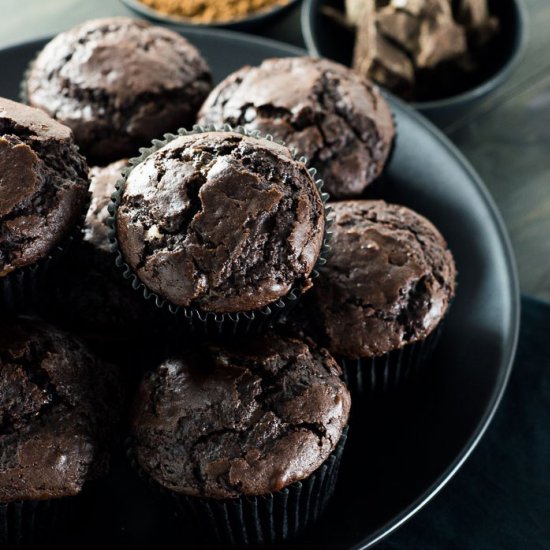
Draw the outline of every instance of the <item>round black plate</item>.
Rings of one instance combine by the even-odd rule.
[[[285,547],[346,549],[367,547],[379,540],[415,513],[451,478],[478,442],[495,412],[507,382],[517,341],[519,312],[519,294],[513,256],[501,219],[485,187],[463,157],[442,134],[400,101],[390,98],[398,128],[398,137],[391,161],[382,180],[371,192],[382,198],[409,206],[430,218],[445,236],[455,256],[459,273],[457,296],[445,325],[442,338],[433,361],[433,373],[421,389],[401,401],[391,402],[354,421],[336,496],[324,520],[298,541]],[[86,540],[114,538],[119,547],[148,548],[196,547],[191,539],[174,532],[172,517],[125,468],[122,460],[108,481],[96,487],[98,507],[88,515],[91,527],[86,536]],[[184,33],[203,53],[210,63],[217,81],[244,64],[258,64],[266,57],[302,55],[302,51],[274,42],[225,31],[189,30]],[[27,64],[46,41],[39,40],[0,51],[0,95],[17,99],[20,80]]]

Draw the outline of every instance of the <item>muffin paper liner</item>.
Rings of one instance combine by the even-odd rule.
[[[194,528],[198,528],[204,538],[205,548],[214,545],[220,548],[232,547],[239,548],[260,545],[269,545],[292,538],[314,523],[321,517],[334,493],[349,428],[345,427],[335,449],[323,464],[307,478],[291,485],[275,493],[259,496],[243,496],[233,499],[217,499],[185,496],[163,488],[143,471],[137,464],[131,449],[128,454],[134,469],[153,486],[171,498],[184,517],[191,521]]]
[[[12,502],[8,503],[0,503],[0,546],[1,550],[30,549],[45,545],[55,539],[70,521],[76,497],[68,497],[57,499]]]
[[[219,337],[240,336],[264,332],[268,328],[287,310],[296,304],[304,290],[304,283],[292,287],[288,294],[263,308],[255,310],[231,313],[223,313],[205,312],[197,308],[177,306],[147,288],[124,260],[116,235],[116,211],[121,202],[127,178],[131,171],[150,155],[178,137],[209,132],[234,132],[254,138],[264,138],[270,141],[275,141],[271,135],[262,136],[258,131],[249,131],[240,126],[235,128],[227,124],[221,127],[195,125],[192,130],[180,129],[177,134],[164,134],[164,140],[153,140],[152,147],[140,149],[141,155],[129,160],[129,166],[123,173],[123,178],[118,182],[109,207],[110,216],[107,222],[111,244],[116,257],[116,265],[121,268],[123,277],[129,281],[134,289],[142,293],[145,299],[153,299],[158,308],[165,308],[178,317],[181,321],[196,337]],[[323,183],[320,179],[315,180],[316,169],[308,168],[309,173],[313,177],[324,206],[325,222],[323,241],[319,257],[310,276],[312,280],[318,276],[318,268],[326,263],[326,257],[329,251],[330,225],[328,217],[331,208],[327,204],[330,195],[322,191]],[[290,149],[294,159],[307,165],[307,158],[298,155],[295,149]]]
[[[55,247],[47,256],[34,264],[16,269],[5,276],[0,276],[0,314],[16,312],[31,306],[36,306],[41,300],[43,287],[48,283],[54,269],[71,248],[82,236],[82,226],[84,217],[89,206],[88,199],[81,222],[76,226],[71,234],[60,244]]]
[[[356,397],[371,395],[383,395],[395,391],[404,387],[418,375],[425,365],[437,345],[441,332],[441,322],[432,333],[425,339],[407,345],[400,349],[394,350],[381,356],[353,359],[337,356],[336,359],[343,369],[344,379],[352,395]]]

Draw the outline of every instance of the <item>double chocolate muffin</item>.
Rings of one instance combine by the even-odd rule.
[[[219,125],[226,123],[272,135],[297,149],[316,168],[333,198],[357,197],[382,172],[389,155],[395,132],[390,108],[376,87],[369,81],[341,65],[328,60],[305,57],[267,59],[258,67],[247,66],[230,75],[213,90],[199,113],[199,123]]]
[[[139,469],[174,496],[180,504],[187,505],[206,520],[213,521],[212,529],[225,529],[208,513],[215,509],[219,500],[234,511],[241,507],[244,499],[262,496],[241,517],[229,511],[230,530],[239,541],[243,536],[251,543],[258,535],[266,542],[275,533],[283,536],[289,524],[311,512],[310,522],[324,506],[333,488],[329,482],[342,450],[338,445],[342,440],[350,408],[350,395],[341,378],[340,368],[327,352],[299,340],[279,337],[272,333],[251,341],[234,341],[227,346],[206,345],[199,350],[178,355],[166,361],[144,378],[135,401],[131,424],[133,437],[132,452]],[[273,500],[273,494],[284,490],[288,500]],[[298,498],[302,491],[311,491],[309,503]]]
[[[31,65],[23,90],[30,105],[38,107],[73,129],[77,143],[89,159],[100,164],[137,154],[140,146],[148,145],[153,138],[161,137],[164,133],[193,125],[198,110],[211,88],[210,70],[199,52],[185,39],[178,34],[162,27],[152,26],[144,21],[127,18],[111,18],[89,21],[57,36],[46,46]]]
[[[13,272],[29,266],[35,266],[46,258],[72,235],[85,210],[88,200],[88,170],[85,160],[78,152],[69,128],[60,124],[41,111],[4,99],[0,97],[0,288],[3,279]]]
[[[334,215],[332,252],[314,288],[315,300],[321,315],[324,331],[328,338],[329,348],[335,354],[352,358],[383,355],[392,350],[427,337],[443,318],[454,295],[455,285],[455,267],[452,255],[439,231],[425,218],[408,208],[379,201],[345,201],[332,204]]]
[[[261,495],[277,491],[308,476],[324,462],[335,448],[346,424],[350,405],[349,395],[342,380],[339,367],[325,350],[310,347],[304,342],[271,334],[254,340],[223,347],[213,345],[203,347],[200,351],[168,360],[143,379],[136,401],[132,422],[135,456],[140,467],[165,488],[182,494],[212,498],[233,498],[243,495]]]
[[[436,329],[445,315],[454,296],[456,271],[453,257],[439,231],[425,218],[408,208],[379,201],[345,201],[332,204],[334,213],[332,253],[314,286],[313,298],[315,310],[319,315],[313,315],[320,325],[330,351],[342,360],[349,381],[353,370],[372,366],[371,361],[416,343],[424,342]],[[385,368],[393,369],[392,365],[384,362]]]
[[[116,236],[123,259],[146,288],[173,305],[193,308],[202,312],[228,313],[257,310],[285,296],[293,289],[306,290],[310,285],[310,278],[323,244],[324,232],[324,205],[319,192],[305,165],[293,159],[291,152],[285,147],[266,140],[231,132],[202,132],[177,137],[148,156],[129,173],[116,210]]]
[[[98,361],[78,341],[50,326],[27,318],[4,320],[0,325],[0,377],[2,389],[0,393],[0,503],[57,499],[79,494],[88,482],[107,472],[117,422],[120,417],[121,393],[117,371],[111,366]]]

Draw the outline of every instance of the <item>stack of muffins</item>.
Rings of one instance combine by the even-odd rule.
[[[321,516],[333,492],[348,430],[351,396],[359,403],[402,383],[426,360],[454,294],[455,267],[444,239],[428,220],[403,206],[362,198],[366,188],[381,174],[390,156],[395,130],[390,108],[376,87],[339,64],[312,58],[268,59],[258,67],[243,67],[212,90],[210,70],[199,52],[179,34],[140,21],[116,18],[88,22],[54,38],[30,65],[22,86],[25,105],[0,98],[0,305],[4,318],[0,327],[0,449],[0,510],[5,546],[27,544],[36,533],[29,525],[46,525],[60,502],[86,492],[86,487],[105,472],[117,441],[125,439],[129,463],[140,476],[171,497],[185,517],[195,517],[223,546],[269,544],[295,535]],[[126,428],[118,419],[124,415],[121,391],[128,393],[132,404]]]

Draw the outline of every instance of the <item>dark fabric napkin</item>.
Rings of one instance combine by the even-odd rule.
[[[379,546],[388,549],[470,549],[483,550],[530,549],[550,549],[550,305],[525,296],[522,300],[521,330],[518,353],[509,384],[500,407],[486,434],[468,461],[456,476],[431,503],[402,528]]]

